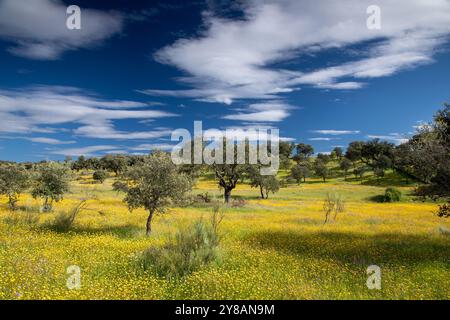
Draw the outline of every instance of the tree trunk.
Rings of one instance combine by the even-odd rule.
[[[151,232],[151,222],[153,217],[154,211],[153,209],[149,211],[149,215],[147,219],[146,226],[146,235],[147,237],[150,236]]]
[[[224,199],[226,204],[228,205],[230,202],[231,190],[227,189],[225,189],[224,194]]]
[[[264,198],[263,188],[264,187],[260,186],[260,190],[261,198],[264,199],[265,197]]]

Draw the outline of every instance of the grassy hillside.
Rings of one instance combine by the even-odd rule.
[[[72,183],[72,193],[67,195],[64,201],[56,204],[54,213],[36,213],[39,203],[26,194],[20,200],[21,211],[8,212],[5,198],[0,198],[0,299],[241,299],[450,299],[450,236],[444,232],[450,228],[450,223],[435,216],[436,204],[413,202],[409,194],[411,187],[399,187],[406,196],[398,203],[378,203],[375,197],[384,193],[385,185],[391,183],[389,176],[378,184],[370,179],[364,183],[334,179],[324,183],[317,179],[310,179],[306,184],[286,186],[267,200],[260,200],[258,191],[242,184],[233,193],[233,197],[242,197],[246,201],[243,207],[227,208],[222,226],[221,262],[207,266],[198,271],[178,280],[168,280],[140,267],[138,256],[141,252],[152,246],[162,246],[175,231],[201,217],[208,218],[212,209],[207,205],[173,208],[167,215],[155,217],[152,237],[145,238],[146,211],[138,210],[130,213],[122,202],[122,195],[112,192],[113,179],[109,179],[102,185],[91,183],[89,175]],[[57,232],[52,227],[52,222],[58,211],[71,209],[85,193],[88,189],[91,197],[87,209],[79,213],[71,232]],[[328,191],[338,191],[346,201],[346,210],[324,226],[323,199]],[[366,268],[373,264],[380,266],[382,271],[382,290],[368,290]],[[81,269],[81,290],[68,290],[66,267],[77,264]],[[213,180],[200,180],[193,193],[208,193],[213,197],[220,198],[222,194]]]

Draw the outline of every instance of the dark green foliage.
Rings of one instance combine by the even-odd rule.
[[[105,170],[101,169],[96,171],[93,173],[93,178],[94,180],[99,182],[102,183],[109,177],[108,172]]]
[[[293,152],[295,148],[295,144],[284,141],[280,141],[279,146],[279,155],[284,157],[289,158],[291,157]]]
[[[77,171],[77,172],[84,169],[88,169],[88,163],[86,159],[83,155],[82,155],[78,157],[78,159],[74,162],[73,162],[71,167],[73,171],[74,170]]]
[[[125,171],[127,167],[128,163],[128,158],[122,155],[106,155],[100,159],[100,163],[102,168],[111,172],[115,172],[116,176]]]
[[[308,144],[300,143],[296,146],[297,155],[296,153],[295,160],[298,161],[303,161],[309,158],[310,156],[314,154],[314,150],[312,146]]]
[[[168,154],[161,152],[155,152],[145,158],[143,164],[128,168],[122,177],[122,181],[115,182],[113,186],[115,190],[126,192],[124,200],[127,203],[130,210],[136,209],[142,207],[149,211],[146,227],[146,232],[149,236],[151,232],[151,223],[154,213],[158,212],[161,213],[165,211],[166,207],[172,203],[182,200],[186,192],[190,190],[192,186],[192,181],[184,174],[180,174],[176,166],[172,161]]]
[[[29,175],[27,171],[19,165],[13,164],[8,164],[4,165],[0,165],[0,194],[4,195],[8,197],[8,206],[11,210],[15,210],[19,195],[29,186]]]
[[[402,196],[401,191],[395,188],[390,187],[385,190],[384,201],[387,202],[396,202],[400,201]]]
[[[355,168],[353,171],[353,175],[354,173],[355,177],[359,178],[361,182],[362,182],[364,175],[367,171],[367,168],[363,166],[361,167]]]
[[[289,170],[291,166],[291,162],[292,154],[295,148],[295,144],[284,141],[280,141],[279,146],[280,167],[282,169]]]
[[[443,109],[437,112],[432,123],[424,127],[406,143],[396,148],[395,155],[394,168],[405,175],[423,183],[423,184],[417,191],[418,195],[432,198],[441,197],[450,197],[450,140],[449,136],[450,128],[450,105],[445,104]]]
[[[379,179],[384,177],[385,175],[385,171],[381,168],[376,167],[374,170],[375,177],[376,175]]]
[[[33,183],[33,187],[31,193],[34,198],[41,198],[44,200],[43,211],[47,212],[52,210],[53,201],[58,202],[62,199],[64,194],[69,191],[69,187],[70,175],[67,167],[58,163],[47,163],[38,166],[37,175]]]
[[[331,160],[331,159],[330,155],[321,153],[320,152],[317,156],[317,159],[321,160],[324,164],[328,164]]]
[[[361,158],[362,146],[363,148],[364,142],[360,141],[355,141],[350,143],[345,154],[345,157],[351,161],[354,162],[359,161]]]
[[[273,175],[262,175],[260,172],[260,167],[255,165],[249,165],[248,173],[250,181],[250,185],[254,188],[260,188],[260,194],[262,199],[268,199],[269,194],[270,192],[274,193],[278,192],[279,188],[280,188],[278,179]]]
[[[340,160],[342,160],[343,154],[343,149],[340,147],[335,147],[332,152],[331,154],[332,158]]]
[[[314,170],[316,175],[322,178],[325,183],[325,181],[329,174],[329,171],[325,163],[320,159],[316,159],[315,163],[314,164]]]
[[[347,179],[347,175],[348,171],[352,166],[352,162],[349,159],[345,158],[340,162],[340,168],[344,173],[345,180]]]
[[[299,184],[303,178],[304,183],[305,181],[306,183],[306,178],[309,177],[310,173],[309,164],[306,162],[300,162],[291,169],[291,178],[297,180],[295,181]]]

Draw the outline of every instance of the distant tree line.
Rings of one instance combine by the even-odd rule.
[[[29,189],[32,196],[43,201],[42,211],[51,211],[54,203],[60,201],[68,191],[73,172],[86,171],[92,175],[93,179],[102,183],[113,173],[115,177],[114,189],[126,193],[124,200],[132,210],[143,206],[149,213],[147,224],[147,234],[151,233],[151,221],[155,213],[164,211],[170,204],[181,201],[200,175],[212,174],[223,192],[225,202],[229,204],[232,191],[241,183],[248,183],[252,188],[257,188],[262,199],[267,199],[270,193],[275,193],[287,181],[280,181],[278,176],[266,176],[261,174],[262,164],[226,164],[200,165],[174,165],[169,154],[161,151],[155,151],[148,155],[106,155],[100,158],[79,156],[76,161],[67,156],[64,162],[13,163],[13,162],[0,161],[0,194],[5,195],[10,209],[15,210],[21,193]],[[287,178],[299,184],[314,176],[326,182],[337,169],[347,181],[349,172],[362,181],[366,172],[372,171],[378,179],[384,177],[386,170],[390,169],[406,179],[417,182],[419,186],[416,191],[418,196],[434,199],[443,198],[449,200],[450,194],[450,106],[446,104],[435,115],[432,123],[424,126],[408,141],[397,146],[391,143],[377,139],[366,141],[355,141],[350,143],[345,151],[340,147],[335,147],[330,154],[318,154],[315,158],[312,145],[301,143],[296,144],[283,141],[279,143],[280,168],[289,174]],[[440,216],[448,216],[448,204],[441,207]],[[247,142],[247,152],[252,146]]]

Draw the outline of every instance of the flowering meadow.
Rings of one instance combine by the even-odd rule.
[[[208,205],[191,205],[171,208],[166,214],[154,217],[152,236],[145,237],[145,221],[148,213],[141,209],[130,212],[122,201],[123,195],[112,190],[112,178],[101,184],[93,183],[89,174],[71,183],[71,190],[62,201],[55,204],[53,212],[39,213],[39,202],[27,194],[20,195],[19,210],[12,212],[6,207],[6,198],[0,198],[0,299],[450,299],[450,241],[448,220],[436,216],[436,203],[415,201],[410,195],[411,187],[400,187],[404,197],[398,203],[382,203],[372,200],[378,195],[383,194],[385,187],[335,179],[325,182],[313,179],[299,185],[290,183],[268,199],[259,199],[257,190],[241,183],[231,196],[244,199],[242,205],[224,209],[224,218],[220,226],[221,239],[219,260],[183,277],[169,279],[141,266],[139,258],[142,252],[151,247],[163,246],[174,232],[200,218],[208,219],[212,210]],[[79,213],[71,229],[63,232],[53,229],[51,223],[58,212],[71,209],[87,192],[89,196],[86,207]],[[340,193],[345,202],[345,210],[324,225],[323,199],[329,190]],[[213,180],[199,180],[193,193],[207,193],[214,199],[221,200],[221,192]],[[367,286],[367,268],[372,264],[381,268],[381,290],[370,290]],[[80,266],[81,287],[70,290],[66,284],[70,275],[66,269],[72,265]]]

